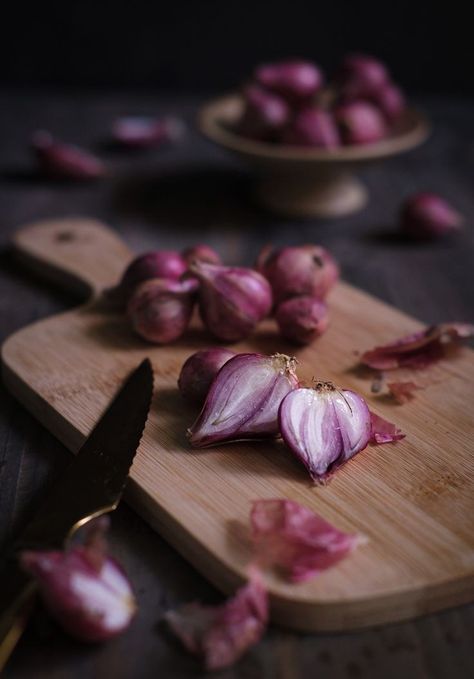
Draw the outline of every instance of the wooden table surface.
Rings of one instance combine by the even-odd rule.
[[[267,242],[282,243],[319,242],[331,249],[340,261],[345,279],[429,323],[447,320],[474,321],[472,275],[474,228],[472,102],[430,99],[420,102],[434,123],[434,135],[423,147],[402,157],[367,168],[363,175],[372,195],[369,206],[359,214],[341,220],[293,222],[265,214],[254,205],[247,170],[200,138],[191,128],[180,145],[142,154],[117,153],[104,143],[110,123],[118,114],[179,113],[191,125],[199,99],[109,94],[43,95],[20,92],[4,92],[0,98],[0,339],[30,322],[73,306],[75,299],[38,279],[12,260],[8,251],[8,237],[20,224],[41,218],[79,214],[101,218],[116,228],[134,249],[182,247],[202,240],[217,248],[228,262],[251,263],[259,247]],[[184,652],[159,623],[164,610],[189,600],[219,601],[220,595],[124,504],[112,517],[112,552],[122,561],[135,585],[140,611],[131,628],[119,638],[101,646],[85,646],[70,640],[38,609],[4,673],[8,679],[31,678],[175,678],[204,676],[196,660]],[[473,604],[406,623],[347,634],[300,635],[272,626],[263,640],[234,667],[218,675],[226,678],[305,679],[312,677],[410,678],[474,677],[474,608]],[[0,549],[20,529],[71,455],[0,387]],[[111,176],[97,183],[68,185],[40,180],[33,172],[27,144],[32,131],[42,126],[65,139],[92,147],[110,160]],[[449,242],[418,245],[404,243],[394,233],[397,209],[402,197],[417,189],[439,190],[466,216],[466,230]]]

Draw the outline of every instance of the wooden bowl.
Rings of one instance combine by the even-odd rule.
[[[368,195],[365,186],[354,176],[353,171],[366,164],[389,157],[414,148],[426,139],[430,131],[429,123],[421,113],[413,109],[408,109],[387,138],[375,143],[343,147],[332,150],[308,148],[259,142],[245,138],[233,131],[242,111],[243,103],[241,96],[235,94],[219,98],[203,106],[199,112],[198,123],[200,130],[208,139],[238,155],[252,165],[258,175],[257,194],[262,205],[279,214],[296,217],[336,217],[346,215],[361,209],[367,203]]]

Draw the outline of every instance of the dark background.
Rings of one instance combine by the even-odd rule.
[[[473,94],[471,25],[461,3],[403,2],[376,0],[357,1],[271,0],[185,0],[116,2],[91,0],[34,3],[30,0],[11,3],[1,9],[0,70],[4,84],[19,86],[102,88],[129,88],[191,92],[221,90],[233,87],[246,76],[256,62],[290,56],[301,56],[316,60],[330,71],[346,50],[362,50],[385,59],[392,68],[394,77],[412,93]]]

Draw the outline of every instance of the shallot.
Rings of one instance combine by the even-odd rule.
[[[177,280],[187,271],[187,264],[185,259],[179,252],[172,250],[155,250],[143,254],[135,258],[126,269],[117,287],[113,291],[126,302],[136,287],[144,281],[155,278],[162,278],[172,280]]]
[[[402,205],[400,216],[400,227],[403,232],[414,239],[427,239],[434,238],[459,231],[463,221],[461,214],[454,209],[447,201],[437,194],[428,192],[420,192],[412,195]]]
[[[305,581],[339,562],[358,546],[367,540],[362,535],[355,533],[345,533],[306,507],[288,499],[255,500],[252,507],[251,514],[252,536],[258,562],[262,566],[277,566],[292,583]]]
[[[103,536],[99,535],[85,544],[73,548],[67,551],[26,551],[21,554],[20,561],[22,568],[33,576],[37,581],[41,595],[48,610],[67,632],[81,641],[94,642],[104,641],[117,635],[128,627],[136,611],[136,604],[130,583],[119,564],[105,553]]]
[[[226,362],[235,356],[235,352],[225,348],[220,347],[199,351],[191,355],[182,366],[178,380],[178,387],[183,397],[190,401],[202,404],[207,396],[210,387],[214,379],[219,371]]]
[[[300,146],[315,147],[330,149],[336,148],[341,145],[339,131],[333,116],[330,112],[315,106],[304,108],[297,112],[290,124],[283,130],[281,137],[281,141],[285,144]]]
[[[295,372],[295,359],[281,354],[270,356],[246,353],[238,355],[226,362],[220,370],[212,383],[203,408],[196,421],[188,431],[188,435],[191,445],[199,448],[213,445],[222,442],[273,437],[278,436],[278,412],[280,404],[286,395],[298,386],[298,379]]]
[[[406,403],[414,398],[414,392],[417,390],[422,389],[422,387],[411,381],[402,381],[398,382],[391,382],[387,383],[387,387],[390,393],[395,401],[400,404]]]
[[[31,146],[36,156],[40,170],[53,178],[76,180],[92,180],[102,177],[107,172],[104,163],[90,152],[76,146],[65,143],[54,138],[49,132],[40,130],[33,135]]]
[[[401,89],[396,85],[390,82],[387,82],[374,92],[370,98],[370,99],[382,112],[387,122],[391,124],[396,122],[400,117],[406,108],[406,102],[405,97]]]
[[[338,79],[341,85],[342,90],[344,97],[356,98],[370,96],[386,84],[389,79],[389,74],[385,65],[379,60],[371,56],[357,53],[345,55],[338,74]]]
[[[340,129],[341,135],[345,144],[366,144],[378,141],[386,137],[388,132],[387,125],[382,114],[377,107],[367,101],[355,100],[338,106],[335,111],[335,117]]]
[[[185,129],[182,121],[173,117],[161,118],[131,116],[117,119],[114,123],[112,129],[112,135],[113,139],[124,146],[131,148],[143,148],[160,146],[164,143],[174,141],[180,138],[183,134]]]
[[[194,261],[190,266],[190,270],[200,281],[199,300],[200,315],[205,325],[212,334],[223,341],[236,341],[244,338],[253,331],[257,324],[270,313],[272,305],[272,295],[271,288],[267,280],[259,273],[252,269],[209,264],[201,261]]]
[[[297,458],[304,464],[313,480],[323,482],[340,466],[368,445],[371,433],[370,413],[366,403],[362,397],[353,391],[337,389],[331,382],[316,382],[313,388],[299,388],[292,391],[283,399],[279,412],[279,424],[281,435],[284,441]]]
[[[256,85],[249,85],[244,90],[244,96],[245,106],[243,114],[239,122],[239,130],[241,134],[252,138],[264,140],[271,140],[276,131],[280,130],[287,122],[289,118],[289,111],[288,106],[285,101],[273,93],[265,90]]]
[[[213,264],[221,264],[222,262],[220,255],[211,247],[205,244],[198,244],[187,249],[182,252],[182,256],[188,265],[196,260]]]
[[[272,289],[275,304],[294,296],[307,295],[321,299],[325,298],[329,291],[337,281],[339,277],[339,268],[335,260],[325,248],[315,245],[309,244],[301,246],[290,246],[275,250],[267,247],[263,249],[257,260],[257,268],[269,281]]]
[[[300,60],[290,60],[280,62],[262,65],[258,67],[255,72],[255,79],[261,86],[273,91],[292,103],[298,103],[309,100],[321,87],[323,83],[323,76],[321,70],[313,63]]]
[[[282,336],[296,343],[303,344],[307,344],[311,342],[326,331],[329,322],[327,306],[324,302],[316,298],[309,296],[297,296],[284,301],[277,307],[275,314],[275,318]]]
[[[171,342],[179,338],[184,332],[189,324],[194,306],[197,283],[195,279],[189,279],[182,281],[176,281],[156,278],[145,281],[135,289],[127,305],[127,315],[135,332],[143,338],[153,343],[164,344]]]

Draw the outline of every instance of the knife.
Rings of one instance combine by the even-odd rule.
[[[131,465],[143,433],[151,401],[153,388],[153,374],[150,361],[146,358],[128,377],[90,434],[74,459],[50,491],[44,504],[13,545],[0,576],[0,672],[4,666],[26,626],[27,619],[35,599],[36,587],[32,578],[21,570],[18,563],[18,554],[25,549],[61,549],[76,530],[92,519],[115,509],[120,501]]]

